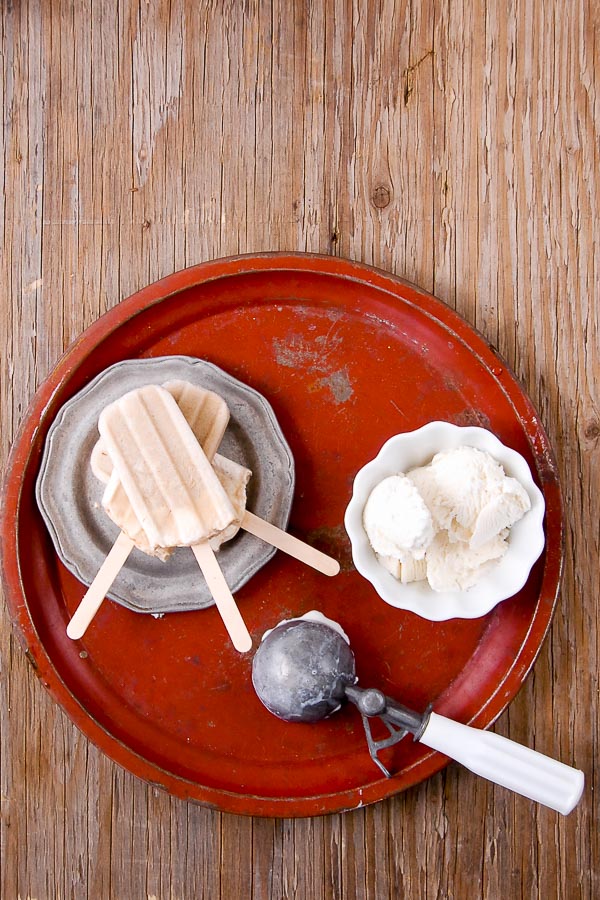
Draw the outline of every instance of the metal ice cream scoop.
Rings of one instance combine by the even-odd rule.
[[[364,689],[357,685],[354,656],[347,639],[340,627],[317,613],[284,622],[265,635],[254,657],[252,671],[252,682],[259,698],[269,711],[281,719],[292,722],[316,722],[335,713],[347,699],[357,707],[362,717],[371,757],[387,777],[392,776],[378,758],[378,751],[397,743],[410,732],[416,740],[458,761],[477,774],[564,814],[569,813],[577,804],[583,791],[584,777],[582,772],[498,735],[455,722],[428,709],[422,714],[413,711],[375,689]],[[375,716],[384,722],[391,735],[383,740],[374,740],[368,719]]]

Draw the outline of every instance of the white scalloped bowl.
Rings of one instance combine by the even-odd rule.
[[[519,453],[504,445],[488,430],[478,427],[460,427],[444,421],[434,421],[414,431],[395,435],[385,443],[375,459],[366,464],[355,476],[352,498],[346,510],[344,523],[351,542],[354,565],[363,576],[370,581],[381,598],[393,607],[410,611],[428,620],[442,621],[454,618],[477,618],[487,613],[500,602],[516,594],[525,585],[532,567],[543,551],[545,540],[543,524],[545,509],[544,496],[534,482],[527,462]],[[510,529],[506,554],[483,575],[476,585],[464,591],[435,592],[426,581],[402,584],[379,563],[369,541],[363,525],[363,508],[372,489],[387,476],[427,464],[437,452],[460,446],[470,446],[489,452],[503,467],[507,475],[517,478],[530,496],[531,509]]]

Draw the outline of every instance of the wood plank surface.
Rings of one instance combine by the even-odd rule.
[[[600,841],[598,828],[600,516],[600,6],[593,0],[267,0],[138,0],[4,0],[0,9],[2,126],[0,136],[2,253],[0,257],[1,449],[3,462],[32,395],[69,343],[102,313],[154,279],[205,259],[243,252],[286,249],[335,254],[381,266],[437,294],[485,334],[523,381],[554,444],[564,491],[566,518],[566,562],[560,605],[533,672],[494,730],[585,770],[588,785],[578,809],[566,819],[495,787],[454,766],[403,795],[345,814],[313,819],[255,819],[223,814],[172,798],[115,766],[82,736],[43,690],[12,633],[6,605],[0,607],[1,898],[118,898],[300,898],[487,898],[592,898],[600,896]]]

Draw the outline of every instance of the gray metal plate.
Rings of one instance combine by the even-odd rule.
[[[291,452],[268,401],[257,392],[209,362],[181,355],[149,359],[126,360],[109,367],[62,407],[49,431],[36,488],[36,498],[59,557],[66,567],[86,585],[90,584],[117,536],[118,530],[101,508],[103,486],[92,473],[89,462],[92,449],[98,437],[97,422],[102,408],[128,391],[147,383],[161,384],[169,380],[182,379],[220,394],[228,404],[232,416],[218,452],[249,468],[253,473],[248,486],[248,509],[283,529],[287,526],[294,490],[294,464]],[[132,610],[156,614],[175,611],[198,609],[212,605],[213,601],[191,551],[187,548],[177,548],[165,563],[134,549],[107,596]],[[273,556],[274,548],[241,530],[236,537],[221,548],[218,559],[231,590],[235,592]]]

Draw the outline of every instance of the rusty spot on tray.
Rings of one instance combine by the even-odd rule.
[[[276,338],[273,342],[274,355],[278,364],[290,368],[302,369],[309,374],[317,374],[321,376],[312,383],[312,391],[329,389],[336,404],[344,403],[353,396],[354,390],[346,367],[337,368],[332,356],[342,342],[342,337],[331,330],[327,334],[319,335],[311,341],[307,341],[301,337],[293,335],[286,340]]]
[[[465,409],[464,411],[454,418],[454,424],[461,427],[470,426],[475,426],[491,430],[491,424],[488,416],[482,413],[481,411],[472,409]]]
[[[317,382],[317,386],[321,388],[326,387],[330,390],[336,403],[340,404],[345,402],[351,398],[354,392],[346,369],[342,369],[322,378]]]
[[[197,655],[193,655],[195,656],[191,656],[185,657],[185,662],[188,662],[195,666],[200,666],[201,664],[201,660],[199,656]]]
[[[299,368],[305,366],[315,369],[322,353],[321,348],[317,349],[313,343],[307,342],[300,337],[293,335],[287,340],[277,338],[273,340],[274,357],[279,365],[291,368]]]

